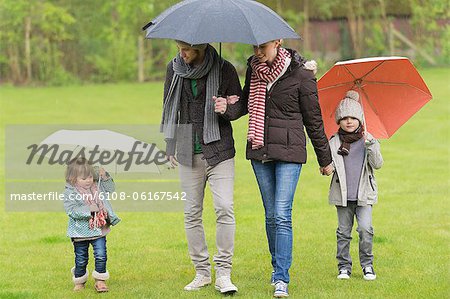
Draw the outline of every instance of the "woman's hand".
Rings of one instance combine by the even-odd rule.
[[[330,164],[325,167],[320,167],[320,173],[323,175],[327,175],[327,176],[331,175],[334,171],[334,167],[331,162]]]

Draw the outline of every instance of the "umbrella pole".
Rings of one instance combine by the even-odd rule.
[[[360,96],[360,103],[363,113],[364,133],[363,131],[364,137],[364,139],[367,139],[368,127],[365,116],[364,109],[363,98],[364,97]],[[363,91],[361,87],[359,86],[361,91]],[[366,96],[368,96],[365,93],[363,94]]]
[[[221,97],[222,95],[222,86],[221,88],[222,82],[222,50],[222,46],[220,42],[219,45],[219,78],[219,84],[218,93],[217,97]]]

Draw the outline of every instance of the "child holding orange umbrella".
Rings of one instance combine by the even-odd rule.
[[[365,280],[375,280],[376,276],[373,265],[373,255],[372,251],[373,243],[372,207],[377,201],[378,193],[374,175],[374,169],[379,169],[383,163],[379,142],[369,133],[365,131],[363,110],[359,102],[359,93],[351,89],[335,110],[335,119],[339,127],[338,132],[333,135],[329,142],[335,169],[330,186],[329,195],[329,203],[336,206],[338,219],[338,227],[336,232],[337,240],[338,279],[349,279],[352,271],[352,260],[349,251],[350,247],[351,235],[355,216],[358,224],[357,230],[359,234],[359,257]]]

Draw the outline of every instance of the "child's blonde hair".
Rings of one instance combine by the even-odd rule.
[[[66,182],[72,185],[75,185],[78,177],[82,177],[85,178],[89,176],[90,175],[95,176],[95,172],[93,167],[90,163],[89,160],[83,157],[78,157],[69,161],[68,165],[67,166],[65,177],[66,178]]]

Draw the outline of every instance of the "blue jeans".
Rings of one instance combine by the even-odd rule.
[[[272,265],[275,272],[274,277],[275,281],[281,280],[287,283],[290,281],[289,275],[289,271],[292,261],[292,208],[294,195],[301,171],[302,164],[276,161],[267,162],[263,163],[253,159],[251,162],[259,187],[265,210],[265,217],[266,233],[270,251],[272,258]]]
[[[88,264],[89,256],[89,244],[91,244],[94,250],[95,266],[95,270],[99,273],[105,273],[106,271],[107,254],[106,243],[106,237],[102,237],[94,240],[90,240],[73,242],[74,246],[75,260],[75,268],[74,277],[80,277],[86,274],[86,268]]]

